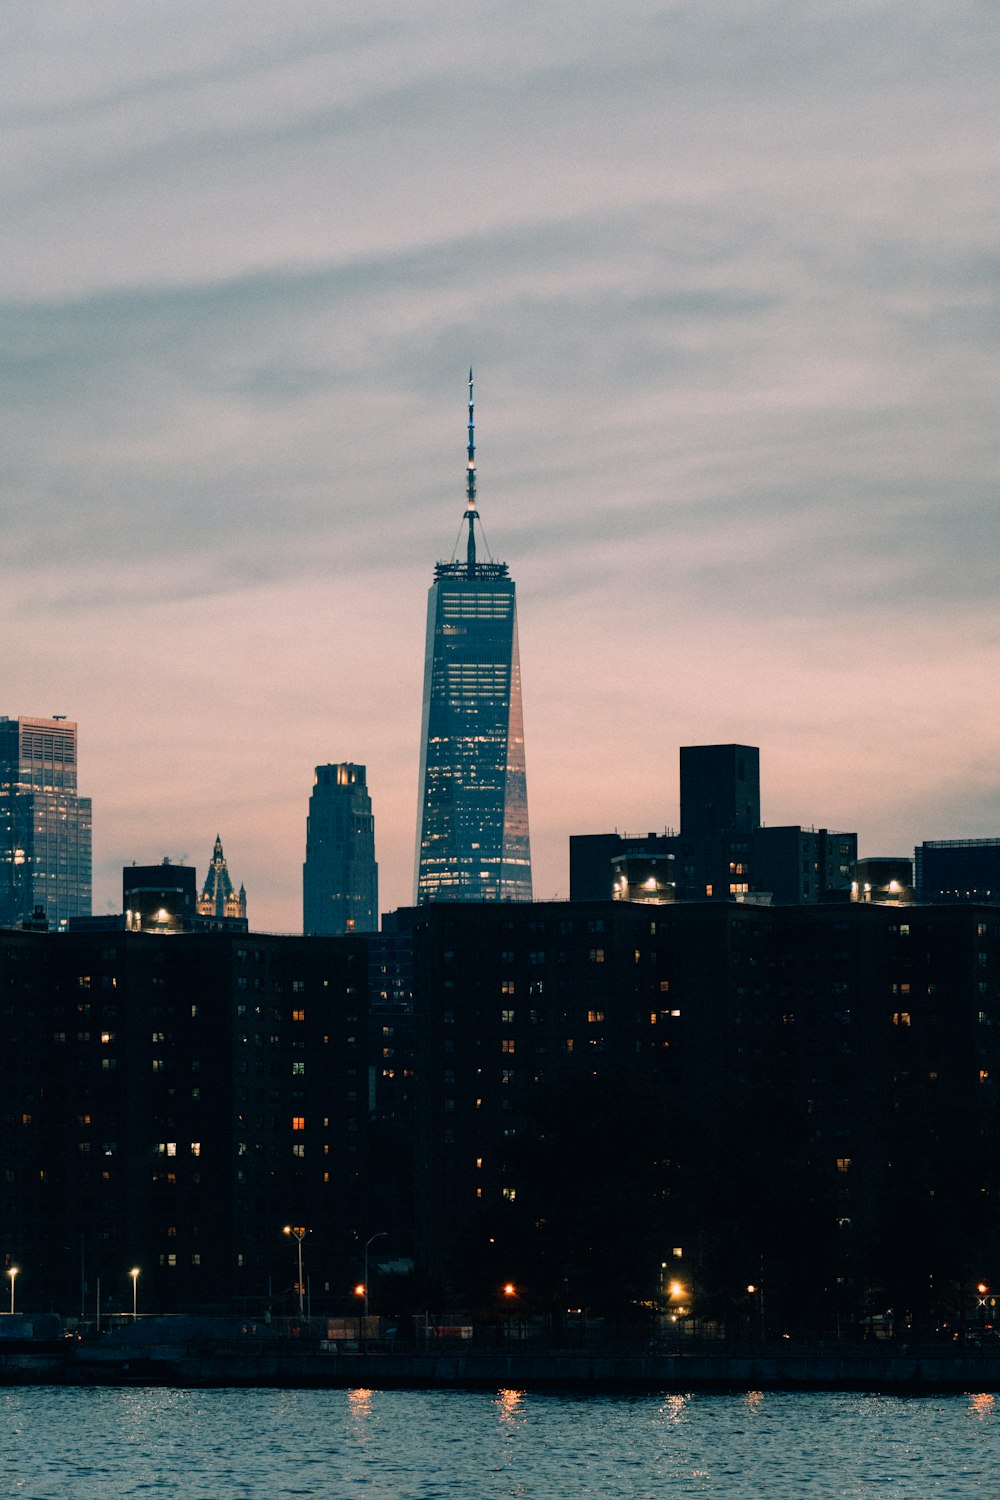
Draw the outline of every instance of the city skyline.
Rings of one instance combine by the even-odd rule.
[[[995,461],[994,66],[1000,27],[982,7],[894,3],[755,5],[564,6],[526,15],[420,0],[402,18],[394,5],[251,7],[238,31],[220,6],[120,9],[98,0],[84,23],[67,7],[49,24],[17,5],[1,68],[9,149],[0,184],[10,237],[0,273],[0,360],[8,467],[1,485],[5,714],[69,717],[80,725],[80,778],[94,805],[94,912],[118,909],[122,865],[195,858],[216,827],[250,894],[255,927],[299,930],[304,814],[315,764],[364,762],[377,826],[383,910],[410,901],[427,560],[456,509],[455,385],[472,362],[489,422],[480,439],[489,522],[518,581],[536,897],[568,893],[568,834],[614,828],[644,832],[677,822],[677,745],[748,742],[764,755],[763,821],[858,829],[860,855],[908,855],[918,842],[998,833]]]

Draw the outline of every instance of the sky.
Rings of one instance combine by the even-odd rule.
[[[66,714],[80,725],[80,789],[94,798],[94,912],[121,910],[121,866],[172,857],[205,870],[218,832],[258,930],[301,931],[301,867],[313,766],[346,759],[368,767],[384,911],[411,900],[426,596],[435,561],[452,555],[464,510],[466,373],[475,366],[479,507],[487,544],[517,580],[535,897],[567,896],[569,834],[676,827],[679,745],[736,741],[760,746],[764,821],[857,830],[861,855],[907,854],[923,839],[1000,835],[997,463],[1000,11],[986,0],[405,0],[172,0],[7,0],[0,53],[0,424],[0,714]]]

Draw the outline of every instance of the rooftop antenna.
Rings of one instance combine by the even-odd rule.
[[[467,562],[467,576],[471,581],[476,575],[476,550],[474,530],[474,522],[480,518],[476,506],[476,473],[475,460],[473,371],[470,366],[469,377],[467,472],[466,483],[466,517],[468,521]]]

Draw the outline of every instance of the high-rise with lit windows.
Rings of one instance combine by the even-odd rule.
[[[30,917],[39,908],[54,928],[73,916],[90,916],[92,899],[92,811],[90,799],[77,795],[77,725],[62,716],[46,718],[0,716],[0,925],[11,926]]]
[[[466,491],[466,555],[437,563],[428,601],[414,901],[531,901],[532,889],[515,588],[506,563],[477,559],[473,382],[470,370]]]

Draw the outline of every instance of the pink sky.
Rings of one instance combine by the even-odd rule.
[[[9,239],[0,268],[5,445],[1,713],[67,713],[81,724],[81,787],[95,802],[95,912],[119,908],[121,864],[187,857],[203,875],[218,831],[258,928],[299,930],[306,807],[315,763],[351,759],[369,767],[384,910],[411,896],[426,588],[436,559],[450,554],[463,512],[465,371],[475,364],[481,512],[488,542],[517,579],[536,895],[566,895],[568,834],[676,824],[678,745],[737,740],[761,746],[764,819],[857,829],[861,853],[909,853],[922,838],[1000,835],[996,510],[995,19],[983,7],[932,3],[625,4],[497,8],[415,0],[412,5],[249,5],[239,30],[219,0],[162,7],[97,0],[87,10],[15,4],[1,74],[9,146],[0,176]]]

